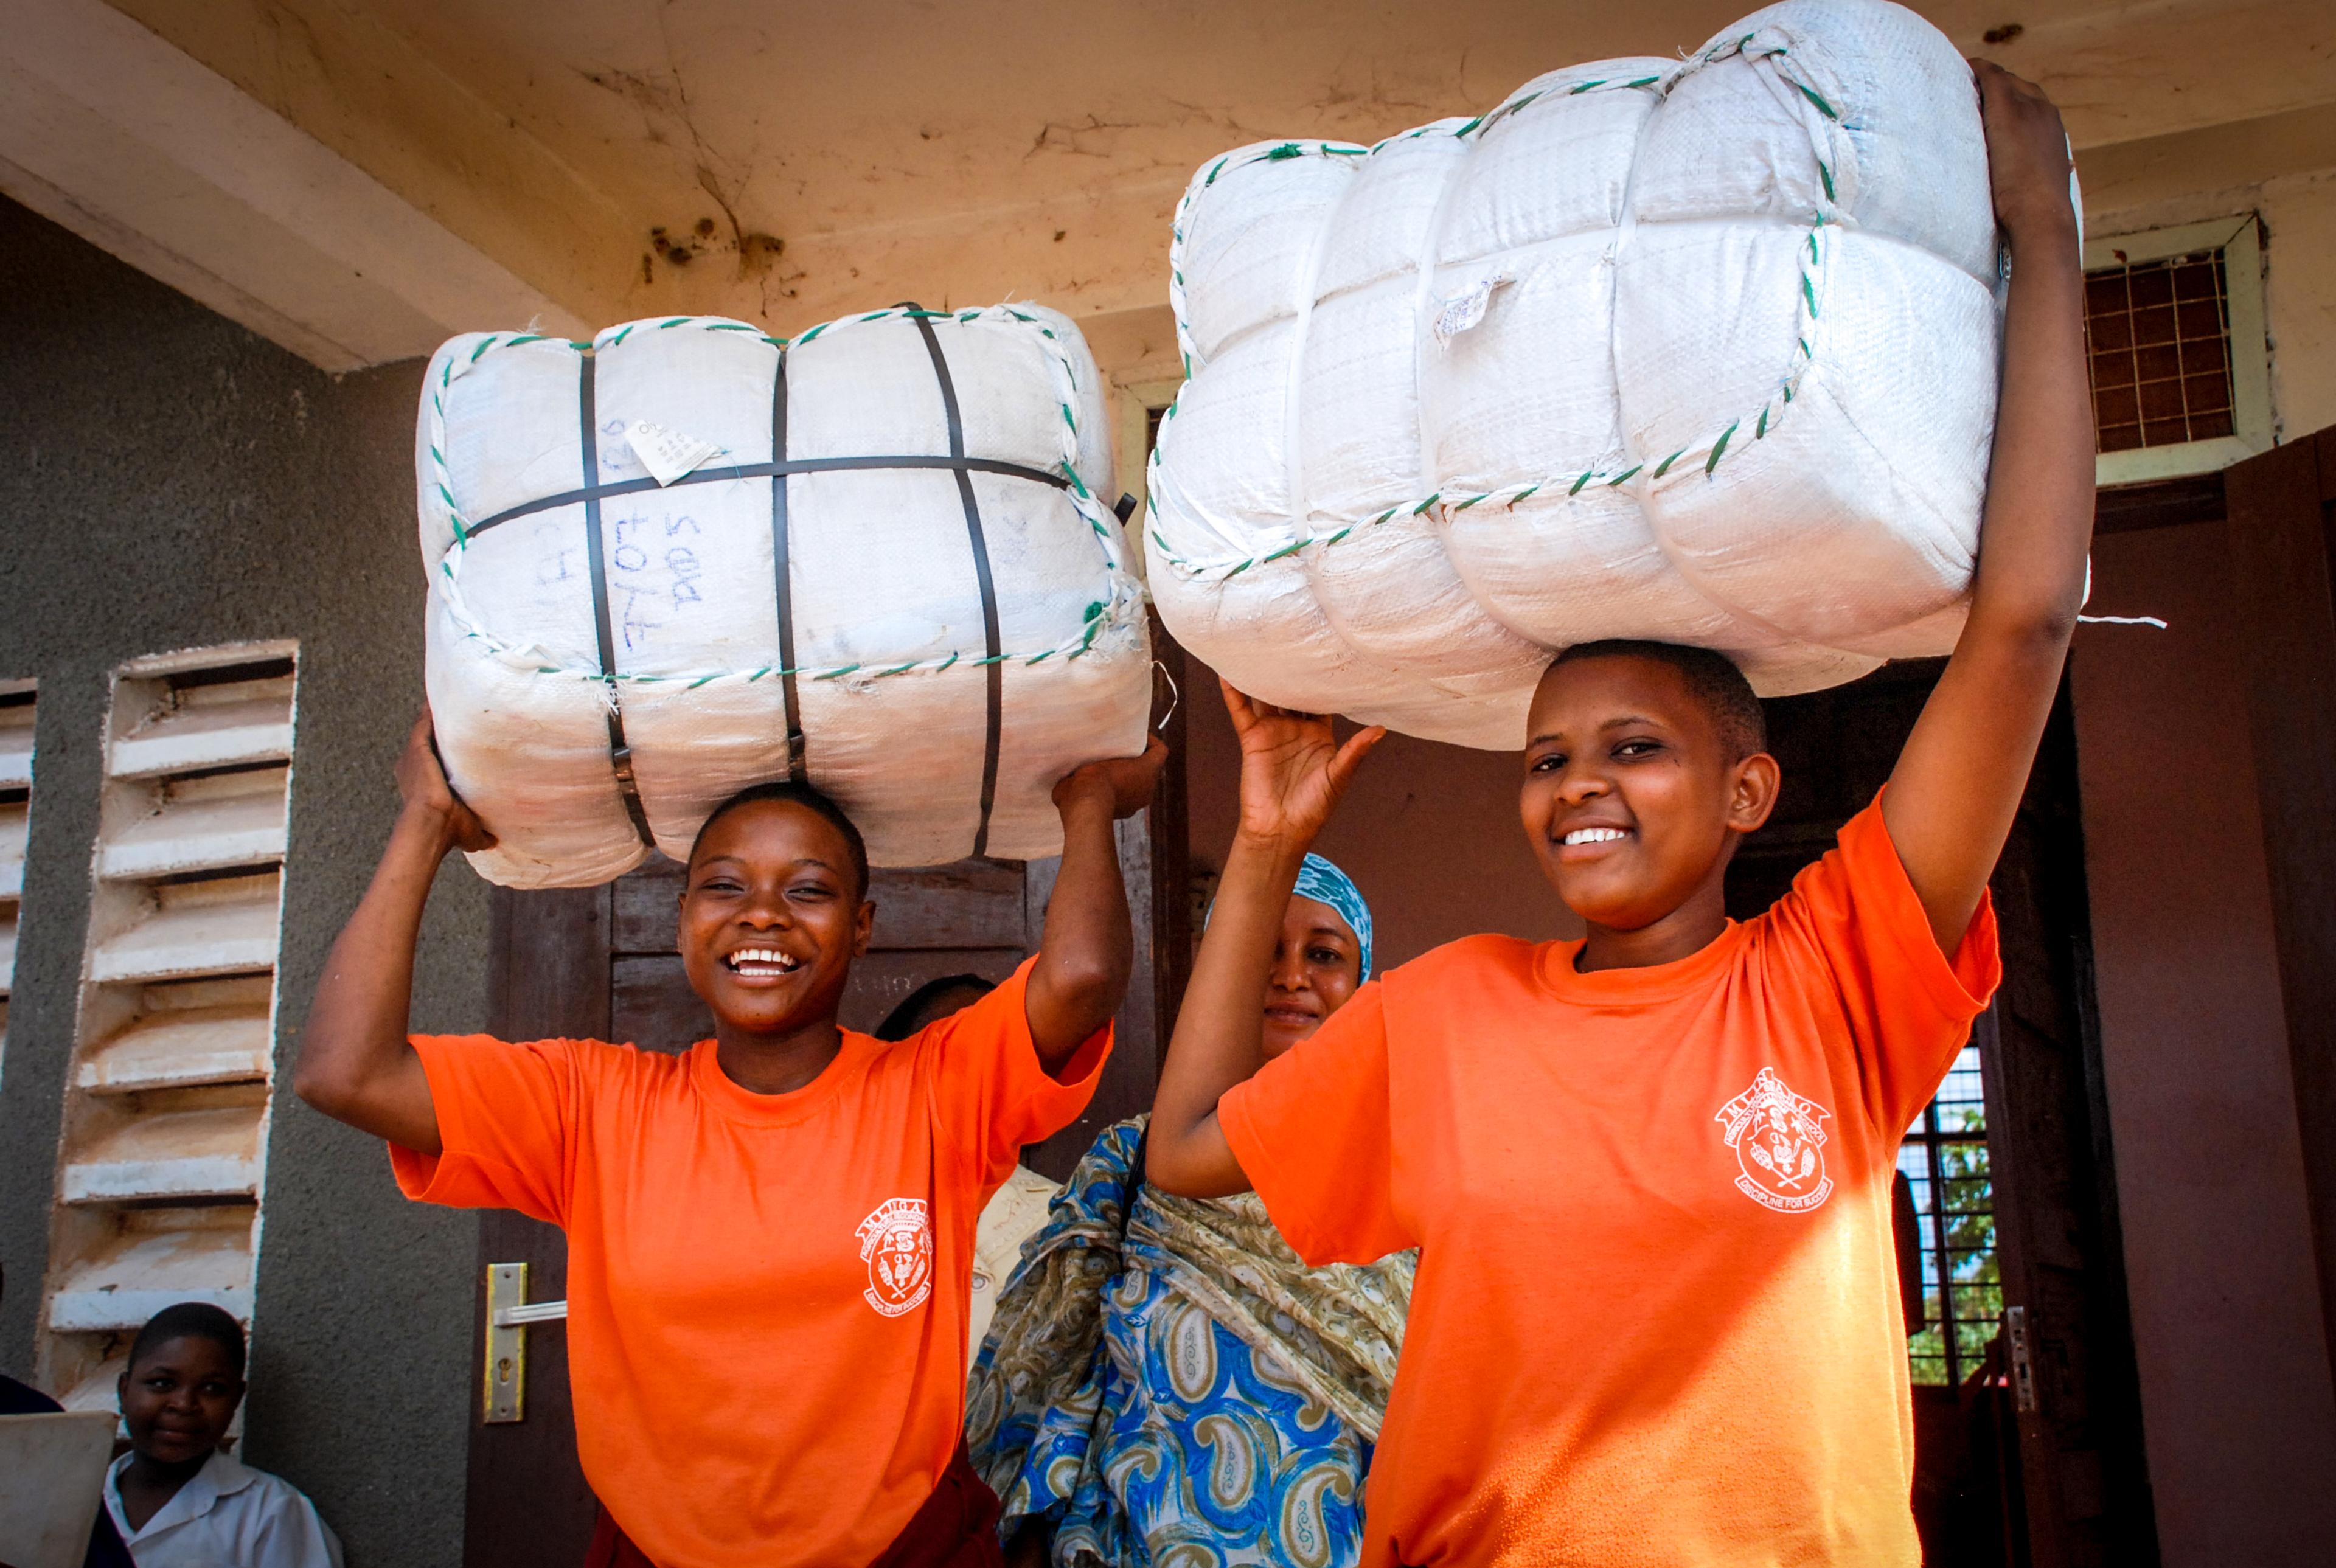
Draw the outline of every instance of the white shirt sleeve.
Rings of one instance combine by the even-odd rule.
[[[307,1495],[279,1478],[263,1474],[258,1483],[239,1495],[252,1500],[240,1519],[243,1552],[239,1561],[252,1568],[344,1568],[341,1546]]]

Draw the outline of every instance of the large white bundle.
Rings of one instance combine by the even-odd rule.
[[[453,784],[501,839],[472,863],[493,881],[521,887],[592,885],[623,873],[647,855],[635,805],[659,849],[680,858],[710,806],[747,784],[798,774],[834,794],[856,818],[878,864],[933,864],[971,854],[1041,857],[1061,847],[1051,785],[1080,762],[1142,749],[1151,691],[1141,592],[1105,499],[1114,493],[1101,382],[1079,332],[1057,313],[1023,305],[943,314],[893,308],[822,326],[787,344],[744,323],[699,317],[638,322],[602,332],[589,346],[530,334],[466,335],[443,346],[428,369],[417,439],[422,549],[428,571],[427,683],[440,745]],[[661,486],[636,446],[637,421],[658,427],[699,466]],[[613,747],[615,715],[638,791],[628,805]]]
[[[1551,650],[1582,640],[1641,636],[1724,649],[1771,696],[1849,680],[1887,657],[1946,652],[1961,623],[1991,435],[2001,295],[1985,149],[1970,70],[1949,41],[1915,14],[1881,0],[1788,0],[1751,15],[1688,60],[1622,59],[1546,73],[1478,120],[1440,122],[1370,147],[1313,141],[1254,144],[1203,166],[1176,217],[1173,295],[1190,379],[1161,431],[1151,487],[1150,588],[1176,638],[1246,690],[1285,706],[1347,713],[1428,737],[1502,748],[1519,745],[1524,704]]]

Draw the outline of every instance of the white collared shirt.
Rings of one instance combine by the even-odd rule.
[[[979,1351],[994,1314],[998,1296],[1017,1268],[1024,1242],[1045,1226],[1051,1201],[1062,1190],[1059,1184],[1018,1164],[984,1206],[978,1224],[968,1314],[968,1369]]]
[[[220,1450],[136,1532],[126,1520],[117,1479],[134,1456],[124,1455],[107,1471],[103,1502],[138,1568],[342,1568],[342,1548],[306,1495],[279,1477],[246,1466]]]

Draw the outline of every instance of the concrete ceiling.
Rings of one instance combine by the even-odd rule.
[[[1370,140],[1432,118],[1488,108],[1527,76],[1581,59],[1689,49],[1751,8],[1740,0],[1644,0],[1629,7],[1567,0],[860,0],[847,5],[751,0],[113,0],[110,2],[587,321],[685,308],[747,315],[784,330],[912,293],[937,306],[1017,295],[1089,315],[1155,310],[1163,299],[1168,215],[1191,170],[1216,151],[1251,139],[1302,134]],[[2336,102],[2336,10],[2322,0],[1928,0],[1917,7],[1962,45],[2042,81],[2062,102],[2080,150]]]

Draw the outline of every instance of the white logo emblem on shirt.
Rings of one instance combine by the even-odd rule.
[[[1823,1124],[1832,1114],[1816,1103],[1795,1093],[1768,1066],[1762,1066],[1750,1087],[1726,1104],[1714,1117],[1723,1125],[1725,1144],[1737,1153],[1741,1173],[1735,1183],[1740,1191],[1760,1204],[1782,1213],[1804,1213],[1822,1205],[1834,1187],[1825,1172],[1822,1149],[1828,1138]]]
[[[933,1238],[925,1200],[896,1197],[886,1201],[867,1217],[857,1229],[861,1259],[867,1264],[869,1282],[863,1295],[873,1310],[887,1317],[898,1317],[921,1305],[930,1294],[933,1271]]]

